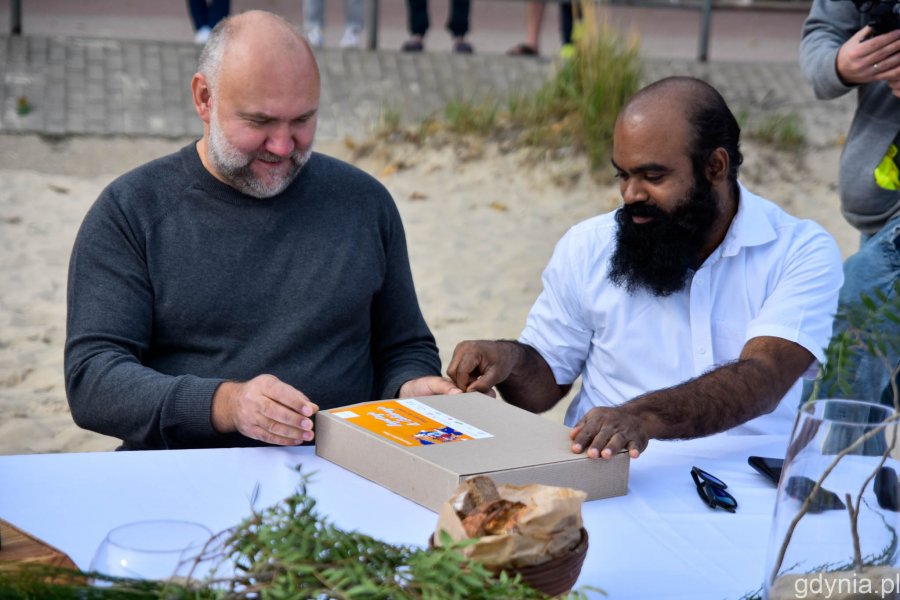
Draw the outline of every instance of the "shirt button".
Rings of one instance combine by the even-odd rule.
[[[699,346],[697,350],[700,355],[704,355],[706,352],[706,348],[703,346]]]

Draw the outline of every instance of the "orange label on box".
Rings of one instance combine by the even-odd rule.
[[[350,421],[363,428],[405,446],[415,446],[439,444],[492,437],[492,435],[431,407],[415,399],[376,401],[347,408],[332,409],[329,412],[340,418]]]

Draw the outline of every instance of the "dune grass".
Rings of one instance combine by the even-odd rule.
[[[807,142],[800,116],[794,113],[767,115],[759,119],[746,123],[745,134],[748,138],[763,142],[782,150],[798,150]]]
[[[535,93],[511,98],[508,105],[508,115],[513,125],[521,129],[521,141],[528,145],[552,148],[571,146],[586,153],[593,168],[604,166],[608,163],[616,117],[627,100],[641,85],[642,69],[637,38],[625,39],[602,19],[597,18],[595,6],[592,2],[582,2],[583,19],[574,32],[575,52],[571,58],[561,63],[553,78]]]
[[[533,92],[515,94],[504,100],[491,98],[478,100],[459,99],[449,102],[441,116],[426,119],[412,127],[404,127],[399,118],[399,111],[385,108],[375,133],[379,137],[399,135],[408,140],[421,143],[441,132],[464,136],[471,135],[489,139],[501,139],[512,146],[531,147],[552,151],[570,148],[587,155],[593,168],[597,168],[608,164],[615,118],[625,102],[640,86],[642,66],[638,53],[637,38],[627,40],[597,16],[594,2],[582,2],[583,18],[573,33],[575,51],[569,59],[560,60],[550,80]]]
[[[559,61],[550,79],[534,91],[514,94],[505,99],[457,99],[448,103],[441,115],[429,117],[410,127],[401,122],[400,111],[384,109],[375,137],[401,136],[408,141],[419,143],[436,140],[442,143],[446,136],[472,136],[489,140],[502,140],[505,147],[531,147],[547,153],[581,154],[586,156],[593,171],[608,169],[616,117],[626,102],[642,85],[643,68],[637,36],[625,36],[608,24],[593,1],[581,0],[581,8],[584,18],[577,23],[573,35],[575,51]],[[796,114],[757,114],[742,110],[736,114],[743,131],[743,137],[765,143],[778,150],[797,151],[805,144],[805,137],[801,120]]]

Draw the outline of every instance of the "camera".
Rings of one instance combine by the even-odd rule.
[[[868,17],[867,25],[871,27],[875,36],[900,28],[900,0],[852,0],[857,9]]]

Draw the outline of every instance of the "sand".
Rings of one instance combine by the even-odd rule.
[[[423,149],[403,143],[376,143],[369,153],[359,153],[359,143],[321,142],[316,149],[352,161],[382,181],[394,195],[405,224],[412,267],[422,309],[436,337],[445,369],[456,343],[463,339],[516,337],[540,288],[540,275],[558,239],[572,224],[615,207],[619,200],[617,186],[594,179],[578,156],[552,159],[471,140],[466,143],[436,144]],[[62,366],[65,331],[65,296],[68,255],[83,215],[105,185],[122,171],[183,146],[188,140],[78,138],[50,140],[35,136],[0,135],[0,428],[0,454],[99,451],[115,449],[117,440],[79,429],[71,420],[65,398]],[[839,147],[826,144],[799,156],[782,154],[745,142],[746,163],[742,179],[754,191],[781,203],[791,213],[816,220],[835,236],[845,257],[855,250],[858,236],[840,217],[835,183]],[[548,418],[560,419],[558,409]]]

